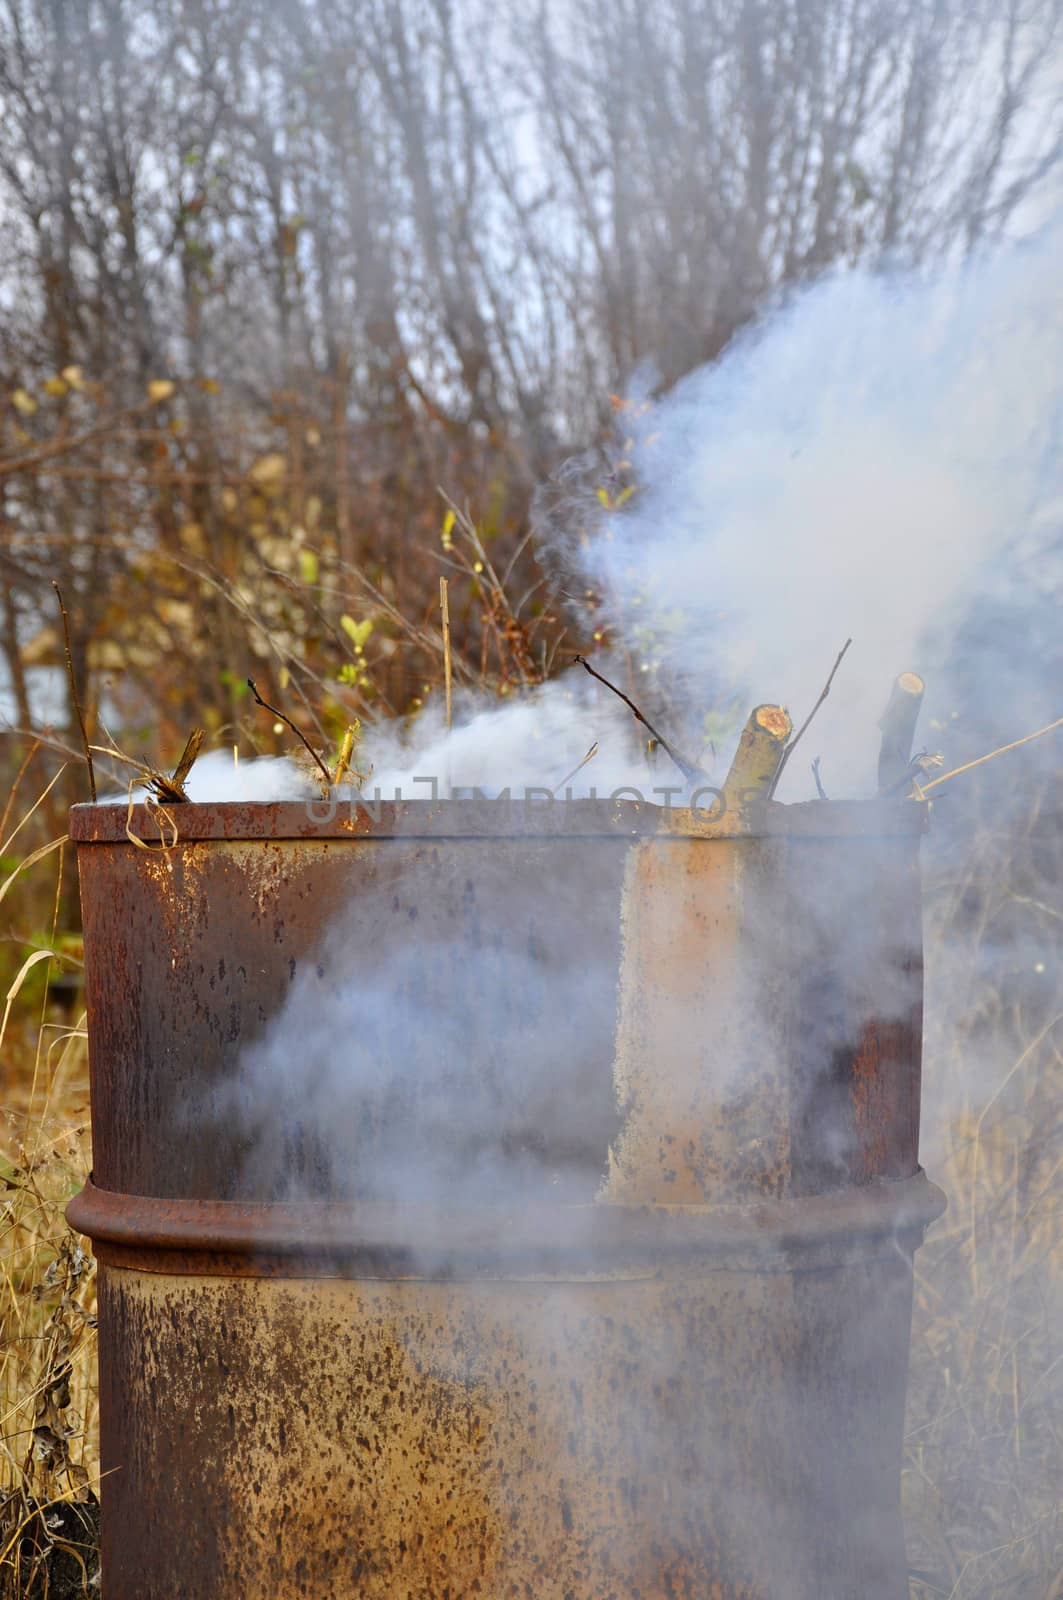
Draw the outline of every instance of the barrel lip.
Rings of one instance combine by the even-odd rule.
[[[918,836],[927,830],[929,805],[909,799],[763,803],[751,809],[714,815],[720,804],[716,790],[705,790],[703,809],[653,804],[641,799],[542,799],[490,798],[384,801],[350,799],[271,802],[184,803],[166,806],[118,803],[73,805],[69,814],[70,837],[76,844],[199,841],[260,841],[370,838],[595,837],[759,838],[777,836],[811,838]]]
[[[613,1204],[453,1210],[422,1204],[272,1202],[178,1199],[122,1194],[97,1188],[91,1178],[66,1208],[69,1225],[107,1250],[128,1253],[128,1264],[152,1270],[179,1270],[178,1259],[186,1255],[199,1267],[211,1258],[217,1271],[253,1271],[260,1259],[285,1262],[344,1261],[370,1267],[381,1276],[405,1276],[499,1264],[548,1270],[562,1265],[601,1266],[713,1255],[729,1262],[786,1263],[813,1251],[817,1266],[851,1253],[853,1241],[920,1235],[945,1209],[945,1197],[920,1168],[912,1176],[805,1197],[714,1207]]]

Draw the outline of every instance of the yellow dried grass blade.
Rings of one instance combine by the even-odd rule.
[[[45,845],[40,847],[22,860],[0,887],[0,901],[1,903],[15,881],[24,870],[66,844],[67,838],[63,835]]]
[[[50,948],[34,951],[23,964],[12,983],[6,997],[6,1002],[2,1020],[0,1024],[0,1046],[2,1046],[12,1005],[18,995],[29,972],[42,961],[54,959],[56,953]]]

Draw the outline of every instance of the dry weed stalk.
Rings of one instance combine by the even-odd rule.
[[[534,634],[555,619],[545,610],[529,625],[523,618],[525,607],[542,586],[543,580],[538,580],[515,602],[510,598],[509,584],[517,564],[530,540],[530,533],[519,543],[501,574],[496,570],[468,508],[461,507],[440,489],[440,496],[448,508],[447,518],[450,528],[446,550],[454,567],[470,579],[482,608],[481,687],[487,687],[487,641],[493,638],[498,664],[497,691],[505,693],[514,676],[523,688],[545,681],[552,664],[552,657],[543,640],[540,661],[536,662],[534,654]],[[454,531],[460,536],[456,544],[453,539]]]
[[[1024,819],[974,815],[966,857],[953,872],[929,873],[928,952],[930,995],[924,1078],[924,1162],[949,1195],[949,1209],[918,1254],[903,1487],[914,1600],[998,1600],[1005,1595],[1054,1600],[1063,1592],[1063,1364],[1058,1337],[1063,1321],[1063,1242],[1058,1225],[1063,1189],[1063,1021],[1049,970],[1061,909],[1049,902],[1063,877],[1058,815],[1043,813],[1041,792],[1031,786],[1023,796]]]
[[[69,618],[61,590],[58,584],[53,579],[52,586],[56,595],[61,615],[65,649],[65,656],[71,702],[76,714],[81,735],[87,770],[91,801],[96,803],[97,793],[91,747],[86,726],[73,659]]]
[[[441,624],[444,660],[445,710],[445,724],[448,731],[452,730],[453,720],[453,678],[448,579],[439,577]]]

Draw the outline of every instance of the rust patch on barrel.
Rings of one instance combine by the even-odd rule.
[[[169,1278],[107,1269],[101,1287],[101,1348],[105,1371],[104,1470],[113,1472],[104,1559],[114,1594],[279,1600],[354,1593],[372,1600],[524,1596],[547,1600],[615,1594],[619,1600],[674,1600],[675,1595],[750,1600],[769,1592],[786,1569],[793,1600],[820,1600],[824,1593],[884,1594],[883,1577],[903,1577],[903,1554],[888,1574],[847,1554],[837,1520],[818,1527],[815,1546],[799,1530],[807,1504],[794,1483],[815,1482],[834,1511],[857,1511],[866,1481],[869,1441],[889,1402],[856,1392],[883,1347],[906,1335],[905,1286],[897,1258],[874,1277],[857,1264],[835,1279],[814,1275],[798,1300],[790,1276],[746,1273],[686,1284],[464,1285]],[[837,1377],[815,1429],[799,1426],[805,1388],[828,1310]],[[853,1363],[863,1320],[857,1308],[872,1287],[878,1294],[874,1333],[864,1360]]]
[[[717,1203],[784,1193],[789,1163],[788,1070],[784,1046],[785,1008],[774,973],[760,960],[761,920],[775,914],[770,897],[785,894],[784,846],[774,841],[678,841],[642,841],[629,852],[621,915],[622,939],[615,1079],[626,1121],[611,1153],[606,1199],[679,1205]]]

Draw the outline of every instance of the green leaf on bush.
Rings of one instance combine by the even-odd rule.
[[[351,641],[355,649],[359,654],[363,649],[373,629],[373,619],[366,619],[361,622],[357,622],[347,614],[343,614],[340,619],[341,626]]]

